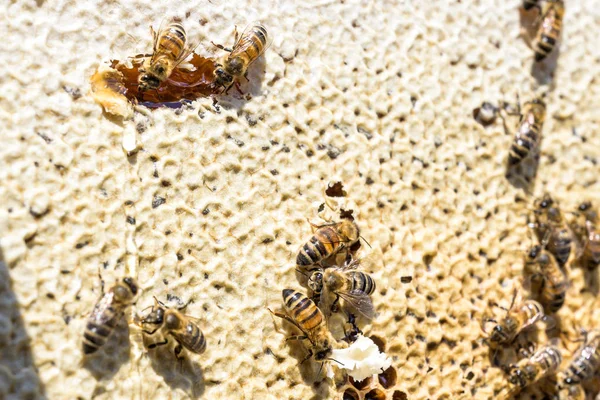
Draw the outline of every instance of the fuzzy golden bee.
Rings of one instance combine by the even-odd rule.
[[[538,322],[544,318],[544,311],[542,305],[536,301],[532,300],[525,300],[515,308],[514,303],[516,296],[516,292],[511,305],[508,310],[505,317],[498,323],[494,327],[488,339],[492,347],[497,347],[502,345],[511,343],[519,333]],[[488,321],[495,322],[493,319]]]
[[[551,254],[555,257],[560,266],[564,266],[569,258],[571,252],[573,237],[572,233],[562,214],[557,202],[547,193],[541,198],[534,201],[534,211],[535,223],[529,224],[535,231],[538,238],[542,244],[546,245]]]
[[[560,36],[565,9],[563,0],[548,0],[542,5],[541,17],[541,21],[532,45],[535,53],[535,60],[539,62],[545,59],[553,50],[555,48]]]
[[[579,207],[577,212],[575,212],[576,218],[575,222],[571,224],[572,230],[578,241],[577,252],[577,256],[587,268],[592,269],[600,265],[600,229],[598,229],[598,218],[597,213],[592,207],[591,202],[584,202]]]
[[[534,272],[531,278],[532,281],[537,283],[539,287],[539,300],[547,312],[554,313],[560,309],[564,303],[568,284],[568,279],[552,255],[548,252],[538,245],[531,248],[527,256],[526,265],[527,269]]]
[[[175,68],[189,56],[194,50],[196,46],[190,45],[187,41],[187,35],[185,30],[179,19],[175,18],[164,18],[157,33],[152,30],[154,43],[152,56],[147,58],[140,69],[140,74],[138,78],[139,91],[155,90],[159,87],[161,83],[167,80]]]
[[[546,111],[546,104],[540,99],[535,99],[524,104],[522,109],[519,113],[520,119],[517,132],[509,150],[508,163],[510,167],[516,166],[529,157],[538,158],[540,149],[542,137],[542,130],[545,119]]]
[[[221,62],[217,64],[214,72],[216,85],[223,87],[226,93],[236,81],[242,76],[247,78],[248,67],[266,51],[271,44],[272,40],[266,29],[260,22],[250,23],[239,37],[236,29],[235,38],[235,45],[231,48],[227,48],[221,45],[212,43],[217,47],[230,53]]]
[[[344,219],[340,222],[321,225],[312,226],[317,228],[310,240],[303,245],[296,259],[296,264],[300,266],[308,266],[316,264],[322,261],[346,248],[350,247],[359,240],[360,234],[359,228],[355,222],[349,219]]]
[[[304,362],[314,356],[315,360],[321,362],[328,360],[332,353],[333,347],[337,342],[328,330],[325,318],[323,314],[311,299],[298,291],[293,289],[284,289],[282,292],[284,307],[287,314],[279,313],[268,310],[274,315],[284,319],[296,326],[303,334],[289,337],[286,340],[307,340],[310,342],[309,353],[302,362]]]
[[[569,385],[578,384],[591,378],[592,378],[600,366],[600,330],[593,330],[584,334],[585,339],[583,345],[579,348],[564,374],[564,382]]]
[[[508,379],[511,384],[521,389],[532,384],[549,375],[556,372],[562,361],[562,355],[559,349],[552,345],[547,345],[537,351],[529,358],[522,359],[515,365],[509,366]]]
[[[154,298],[155,302],[150,312],[141,319],[138,324],[146,334],[152,335],[161,329],[167,337],[169,335],[174,338],[177,344],[174,350],[175,356],[179,359],[183,358],[180,354],[184,348],[193,353],[201,354],[205,351],[207,344],[206,340],[198,325],[198,319],[183,314],[178,310],[166,307],[163,303]],[[147,347],[151,349],[168,343],[166,336],[163,341],[151,344]]]
[[[101,298],[96,305],[89,318],[86,325],[82,346],[84,354],[91,354],[95,352],[104,345],[111,334],[124,314],[126,308],[132,304],[138,292],[138,287],[133,278],[127,277],[117,283],[106,293]]]
[[[370,320],[376,317],[376,313],[370,296],[375,290],[376,286],[375,282],[371,276],[355,269],[360,265],[360,260],[354,260],[342,267],[336,267],[328,268],[322,271],[314,271],[309,279],[309,286],[315,294],[319,294],[319,306],[327,316],[336,311],[340,297],[344,302],[344,306],[348,312],[355,310]]]

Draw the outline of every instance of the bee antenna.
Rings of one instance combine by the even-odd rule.
[[[306,277],[309,277],[308,274],[301,270],[302,269],[297,268],[294,270],[299,273]]]
[[[332,358],[328,358],[327,360],[329,361],[333,361],[343,366],[344,364],[340,362],[339,361]]]
[[[319,370],[318,374],[316,375],[318,376],[320,375],[323,368],[324,362],[322,362],[320,367]]]
[[[364,237],[360,236],[359,237],[370,247],[368,248],[372,248],[372,246],[370,244]]]

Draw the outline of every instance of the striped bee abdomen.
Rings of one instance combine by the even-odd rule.
[[[372,294],[375,290],[376,286],[375,281],[370,277],[372,276],[362,272],[356,271],[351,273],[352,283],[352,291],[359,291],[363,292],[368,295]]]
[[[318,229],[308,242],[304,244],[301,250],[297,256],[296,263],[297,265],[306,266],[312,265],[317,263],[335,253],[340,247],[342,243],[341,243],[335,230],[331,227],[327,226]]]
[[[539,62],[546,58],[553,50],[559,38],[562,25],[562,20],[564,13],[564,3],[560,0],[556,0],[550,1],[544,7],[544,11],[541,24],[538,30],[533,46],[535,54],[535,60]]]
[[[590,334],[593,336],[588,340],[585,343],[570,364],[565,374],[565,383],[570,384],[576,384],[586,380],[593,376],[600,365],[600,334],[596,331]]]
[[[516,165],[526,158],[538,148],[540,140],[540,134],[539,136],[540,127],[536,124],[531,124],[525,132],[519,132],[516,136],[509,150],[509,165]]]
[[[177,59],[182,53],[185,47],[186,41],[186,35],[185,30],[181,23],[177,22],[171,22],[169,25],[158,39],[157,45],[157,49],[155,49],[156,55],[166,55],[172,59]]]
[[[312,300],[298,291],[291,289],[284,289],[282,292],[284,305],[291,318],[304,330],[308,332],[314,329],[322,324],[324,320],[323,315]]]
[[[206,348],[206,340],[202,332],[197,325],[191,322],[188,322],[186,328],[186,333],[189,338],[190,336],[190,340],[186,346],[190,350],[198,354],[200,354],[204,352]]]
[[[105,309],[100,317],[94,320],[90,319],[87,324],[84,334],[83,343],[83,350],[85,354],[92,354],[105,344],[108,338],[116,326],[122,314],[117,312],[111,307]]]
[[[555,229],[552,235],[551,239],[548,244],[548,249],[555,257],[557,261],[561,265],[565,265],[571,253],[572,241],[571,232],[566,228],[561,229]]]

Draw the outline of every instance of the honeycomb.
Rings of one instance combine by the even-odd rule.
[[[342,393],[342,400],[399,400],[408,398],[406,393],[399,388],[398,375],[396,369],[393,365],[375,377],[377,378],[369,377],[362,381],[356,381],[350,377],[346,377],[347,383],[338,390]],[[377,344],[380,352],[386,352],[386,340],[374,335],[369,337]]]
[[[523,250],[534,242],[526,221],[533,198],[550,191],[565,210],[574,210],[582,201],[600,199],[599,167],[600,49],[596,44],[599,21],[596,0],[568,1],[559,56],[554,67],[533,64],[533,52],[519,35],[524,22],[519,0],[459,1],[337,0],[287,1],[230,0],[149,2],[137,0],[79,2],[72,0],[12,0],[2,5],[0,59],[0,245],[5,275],[0,281],[0,397],[32,399],[339,399],[344,395],[330,381],[315,378],[318,364],[297,365],[307,351],[299,344],[287,343],[266,308],[281,305],[281,288],[299,287],[292,259],[311,232],[308,222],[338,218],[331,208],[351,210],[380,263],[369,272],[378,284],[372,298],[379,316],[362,331],[383,338],[397,376],[395,387],[384,394],[412,400],[495,399],[507,385],[505,373],[491,364],[489,348],[482,342],[481,319],[490,314],[501,316],[511,300],[514,287],[523,279]],[[217,54],[209,42],[232,43],[234,29],[260,19],[274,36],[272,47],[251,68],[241,86],[244,96],[233,90],[215,104],[207,97],[175,110],[138,107],[129,120],[108,117],[91,97],[89,80],[101,62],[147,52],[153,43],[148,27],[172,11],[180,15],[186,28],[196,27],[202,41],[196,53],[209,59]],[[170,346],[149,350],[128,315],[108,347],[84,363],[80,343],[86,320],[100,294],[99,268],[107,285],[126,275],[135,277],[142,290],[130,313],[140,312],[157,298],[170,304],[189,303],[186,314],[197,318],[208,343],[203,355],[185,354],[180,367]],[[539,167],[529,193],[505,178],[506,155],[512,139],[499,119],[484,126],[472,115],[484,102],[497,105],[546,93],[547,112]],[[558,311],[565,364],[578,347],[579,327],[599,326],[598,271],[574,267],[568,270],[569,286],[564,306]],[[328,197],[325,192],[334,182],[342,182],[346,197]],[[520,399],[544,398],[542,386],[522,392]],[[600,391],[597,377],[585,386],[589,399]],[[123,151],[123,137],[135,137],[135,151]],[[382,387],[377,379],[366,393],[352,387],[359,397]],[[514,129],[519,118],[509,115],[506,127]],[[543,342],[546,335],[541,327],[531,334]]]

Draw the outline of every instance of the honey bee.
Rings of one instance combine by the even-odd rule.
[[[572,225],[572,229],[579,242],[577,253],[577,257],[582,260],[584,265],[591,269],[600,265],[600,232],[597,228],[597,212],[593,210],[590,202],[585,202],[580,205],[577,213],[574,213],[578,216],[576,223]]]
[[[541,23],[533,42],[533,47],[535,54],[535,60],[539,62],[546,58],[553,50],[559,38],[562,26],[562,21],[565,10],[563,0],[547,0],[542,7],[541,16]]]
[[[180,360],[183,358],[180,354],[184,347],[188,350],[197,354],[201,354],[205,351],[207,343],[205,338],[197,323],[197,319],[183,314],[177,310],[167,307],[155,298],[151,311],[138,322],[144,333],[151,335],[162,328],[166,335],[171,335],[177,343],[174,351],[176,358]],[[153,343],[147,347],[150,349],[169,343],[166,337],[163,342]]]
[[[585,392],[581,385],[571,385],[564,387],[560,387],[558,394],[558,400],[585,400],[586,396]]]
[[[561,266],[565,265],[570,255],[573,240],[572,233],[567,224],[557,204],[547,192],[542,198],[535,201],[534,208],[535,223],[529,225],[534,228],[538,238],[547,248],[556,259]]]
[[[355,222],[349,219],[344,219],[338,223],[330,223],[322,225],[311,225],[317,228],[310,240],[304,244],[296,259],[296,264],[300,266],[308,266],[316,264],[333,255],[345,248],[350,247],[359,240],[359,229]]]
[[[248,25],[248,26],[239,37],[236,29],[235,38],[235,45],[231,48],[227,48],[221,45],[212,43],[217,47],[230,53],[221,62],[217,64],[214,71],[215,79],[215,83],[225,89],[225,93],[229,90],[236,80],[243,76],[247,79],[248,67],[265,52],[270,45],[272,40],[269,36],[265,27],[260,22],[256,22]]]
[[[547,345],[538,350],[531,358],[526,358],[521,360],[515,365],[509,366],[509,375],[508,379],[510,383],[522,389],[538,381],[542,378],[556,372],[562,361],[562,355],[560,351],[557,347],[551,345]]]
[[[138,287],[133,278],[127,277],[120,282],[115,284],[108,292],[104,294],[95,306],[87,322],[83,340],[83,352],[87,355],[95,352],[104,345],[122,317],[127,307],[132,304],[138,291]]]
[[[313,357],[317,361],[324,362],[331,356],[334,344],[337,343],[329,331],[323,314],[311,299],[294,289],[284,289],[282,293],[284,305],[287,314],[279,313],[268,310],[274,315],[284,319],[296,326],[303,334],[289,337],[286,340],[308,340],[310,343],[309,353],[302,362],[302,363]]]
[[[539,293],[539,299],[545,310],[554,313],[560,309],[564,303],[568,282],[567,278],[551,254],[538,245],[533,247],[528,254],[526,262],[529,268],[535,270],[532,280],[539,281],[541,285]]]
[[[567,370],[564,375],[564,382],[569,385],[578,384],[589,379],[594,376],[595,373],[600,365],[600,331],[594,329],[593,331],[584,333],[584,343],[578,350],[575,356],[572,360]]]
[[[544,318],[544,313],[542,305],[536,301],[532,300],[526,300],[516,307],[514,307],[514,303],[516,296],[516,291],[511,306],[507,311],[506,316],[498,323],[494,327],[489,339],[491,347],[496,347],[513,342],[513,341],[519,333]],[[495,322],[493,319],[488,321]]]
[[[155,90],[159,87],[161,83],[167,80],[175,68],[189,56],[194,51],[196,46],[191,46],[187,41],[187,36],[184,28],[179,19],[175,18],[164,18],[157,33],[152,30],[154,40],[152,57],[146,59],[140,70],[138,81],[140,91]]]
[[[537,158],[539,154],[542,136],[542,130],[545,118],[546,110],[546,104],[540,99],[536,99],[526,102],[523,106],[523,110],[519,112],[520,116],[520,120],[517,133],[515,135],[514,140],[509,150],[508,163],[510,167],[514,167],[530,156]]]
[[[523,7],[525,10],[529,10],[535,7],[539,7],[539,1],[541,0],[523,0]]]
[[[309,280],[309,285],[315,294],[319,293],[319,307],[324,311],[326,316],[337,311],[337,307],[340,297],[344,300],[345,306],[354,309],[367,318],[372,319],[377,316],[370,296],[375,290],[376,286],[375,282],[371,276],[365,273],[355,270],[360,264],[362,260],[354,260],[342,267],[338,267],[328,268],[323,271],[314,271]]]

